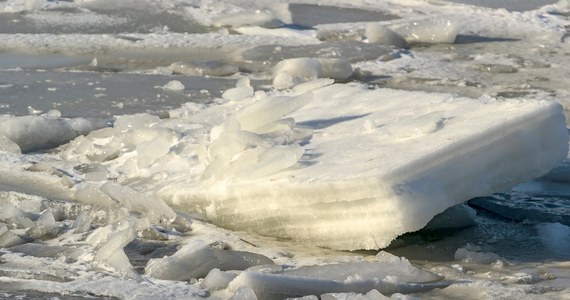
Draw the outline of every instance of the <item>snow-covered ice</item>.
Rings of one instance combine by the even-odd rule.
[[[569,1],[467,0],[345,1],[212,1],[0,0],[0,298],[12,298],[229,299],[458,299],[566,299],[570,287],[568,153],[569,80]]]
[[[557,104],[514,101],[484,103],[468,99],[456,98],[450,95],[402,92],[391,90],[368,90],[362,87],[336,84],[296,96],[262,99],[230,116],[220,131],[212,129],[203,179],[212,179],[193,184],[185,177],[181,182],[160,187],[159,193],[168,202],[180,208],[197,210],[217,224],[240,230],[252,230],[265,235],[289,238],[338,249],[373,249],[385,247],[398,235],[420,229],[434,216],[449,207],[475,197],[505,190],[517,183],[543,175],[562,161],[568,151],[568,140],[561,108]],[[282,123],[277,135],[274,130],[260,132],[258,128],[274,128],[270,124],[291,113],[296,122],[294,127]],[[310,136],[296,134],[297,127],[314,131]],[[477,120],[477,128],[469,126],[471,120]],[[219,144],[223,145],[224,152],[219,154]],[[279,145],[267,148],[267,144]]]

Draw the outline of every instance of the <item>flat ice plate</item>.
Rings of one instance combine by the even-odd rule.
[[[158,192],[167,202],[185,209],[198,211],[219,225],[239,230],[254,231],[264,235],[289,238],[336,249],[372,249],[386,247],[398,235],[420,229],[433,217],[447,208],[475,197],[505,190],[519,183],[543,175],[567,156],[568,136],[561,106],[554,102],[478,100],[457,97],[447,94],[433,94],[382,89],[369,90],[361,86],[333,85],[315,90],[310,102],[292,114],[298,125],[312,128],[315,132],[309,141],[301,144],[305,153],[295,166],[267,177],[249,180],[240,178],[184,184],[171,181]]]

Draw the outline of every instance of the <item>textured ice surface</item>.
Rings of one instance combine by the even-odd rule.
[[[379,262],[353,263],[333,263],[321,266],[302,267],[290,270],[286,270],[281,273],[247,271],[243,272],[229,283],[228,290],[235,291],[244,286],[252,288],[257,296],[266,299],[282,299],[290,297],[299,297],[311,295],[320,295],[327,292],[346,293],[360,293],[365,294],[372,290],[376,290],[386,295],[390,295],[399,292],[409,293],[410,292],[444,287],[450,284],[445,282],[440,282],[441,278],[435,274],[423,270],[411,265],[408,261],[386,253],[380,252]]]
[[[371,249],[385,247],[398,235],[420,229],[434,216],[449,207],[477,196],[507,189],[519,182],[544,174],[563,159],[567,152],[567,134],[560,108],[557,104],[530,102],[497,102],[487,103],[440,94],[411,93],[380,89],[371,91],[352,85],[333,85],[312,91],[312,100],[292,114],[300,128],[308,128],[315,131],[309,141],[302,143],[303,155],[293,167],[274,173],[277,169],[254,180],[240,179],[209,181],[187,188],[165,186],[159,193],[167,202],[182,208],[197,210],[219,225],[253,231],[266,235],[292,238],[328,247],[344,249]],[[250,141],[242,140],[225,165],[216,166],[215,178],[222,176],[235,165],[239,162],[249,164],[243,155],[261,150],[257,144],[268,137],[249,136]],[[273,100],[283,105],[298,98],[279,97]],[[477,120],[477,127],[468,126],[472,120]],[[236,114],[239,124],[239,114],[251,108],[247,107]],[[359,215],[357,223],[350,216]],[[282,149],[283,160],[288,150]],[[518,163],[521,159],[526,161],[525,166]],[[258,106],[270,99],[253,104]],[[543,136],[539,132],[551,132]],[[210,147],[215,148],[215,139]]]
[[[428,19],[415,21],[410,24],[406,24],[396,29],[394,29],[410,43],[428,43],[432,44],[441,43],[453,44],[459,30],[459,25],[455,23],[456,21],[435,18],[437,19]]]
[[[328,78],[341,81],[345,81],[351,76],[353,72],[351,64],[346,60],[338,58],[323,58],[319,59],[309,58],[294,58],[281,61],[275,66],[273,71],[274,75],[273,82],[273,86],[278,89],[287,89],[303,83],[315,80],[319,78]]]
[[[405,48],[409,47],[408,43],[402,36],[390,29],[378,23],[369,23],[366,27],[366,36],[369,42],[374,43],[378,43],[380,44],[394,46],[398,48]]]
[[[561,223],[566,225],[570,225],[570,204],[567,196],[553,195],[532,195],[514,192],[507,194],[497,194],[490,197],[477,198],[470,201],[473,205],[493,212],[507,218],[518,221],[553,222]]]
[[[0,139],[3,145],[0,144],[2,148],[13,147],[5,144],[12,142],[18,145],[19,149],[23,152],[28,152],[36,150],[52,148],[68,142],[78,136],[86,134],[93,130],[109,126],[108,121],[100,120],[90,120],[81,118],[71,119],[52,118],[48,115],[44,116],[1,117],[0,118],[0,135],[8,140]],[[9,152],[18,152],[17,149]]]
[[[217,78],[208,78],[189,76],[172,77],[163,75],[121,74],[105,72],[101,73],[85,72],[78,73],[72,72],[56,72],[50,70],[24,72],[0,71],[0,83],[6,87],[1,89],[2,94],[0,112],[4,114],[11,114],[20,116],[29,114],[28,107],[30,106],[45,113],[57,106],[64,117],[108,118],[117,115],[131,114],[143,112],[149,112],[157,114],[179,106],[189,101],[204,102],[212,97],[219,97],[222,91],[227,89],[234,85],[236,81]],[[165,84],[174,79],[179,80],[187,89],[183,93],[161,89]],[[171,63],[167,60],[158,64],[167,66]],[[117,67],[117,63],[111,61],[109,65]],[[33,68],[41,68],[41,65],[33,64]],[[100,66],[105,63],[99,60]]]
[[[471,186],[475,194],[493,192],[480,173],[488,175],[509,165],[514,174],[533,176],[543,171],[528,171],[529,159],[516,156],[533,145],[546,156],[557,156],[547,146],[521,133],[522,147],[501,136],[491,142],[485,128],[490,117],[508,121],[520,115],[520,108],[538,101],[558,101],[568,113],[568,35],[568,1],[483,1],[389,1],[307,0],[289,5],[281,1],[222,0],[214,1],[176,0],[77,0],[73,1],[0,0],[0,115],[16,123],[16,115],[65,122],[66,118],[93,117],[110,122],[108,127],[80,135],[56,148],[41,141],[47,129],[37,125],[31,132],[17,134],[49,149],[21,153],[19,144],[4,136],[0,137],[0,265],[0,298],[119,299],[262,299],[284,290],[306,299],[378,299],[398,290],[390,298],[451,299],[565,299],[570,285],[567,225],[561,224],[567,207],[569,173],[565,164],[547,176],[492,197],[499,207],[473,211],[463,206],[453,206],[431,220],[425,229],[398,237],[386,250],[401,257],[393,269],[385,265],[391,257],[375,258],[376,251],[343,252],[311,246],[307,240],[266,237],[250,232],[227,230],[204,220],[206,214],[221,224],[267,215],[243,226],[259,232],[267,228],[282,228],[284,223],[259,209],[260,202],[291,216],[292,223],[302,227],[348,218],[343,228],[360,229],[377,211],[338,208],[333,215],[326,207],[347,194],[334,189],[320,202],[307,206],[300,200],[285,208],[282,202],[253,201],[238,208],[218,199],[237,194],[230,187],[243,180],[243,189],[272,192],[266,200],[282,195],[281,182],[323,182],[362,173],[362,163],[374,155],[371,166],[394,159],[400,165],[385,165],[405,174],[390,181],[427,174],[426,168],[444,164],[450,168],[431,173],[439,179],[456,178],[454,196]],[[328,87],[334,80],[322,77],[276,93],[272,84],[273,68],[284,59],[305,57],[312,60],[343,59],[352,68],[349,86]],[[449,150],[468,167],[451,169],[444,151],[421,162],[412,162],[413,156],[436,145],[433,137],[451,130],[478,133],[477,142]],[[453,204],[446,195],[427,193],[425,199],[445,199],[425,212],[404,211],[416,203],[407,203],[386,214],[407,220],[412,214],[425,218]],[[173,211],[160,197],[171,197],[166,188],[185,194],[192,189],[203,198],[194,205]],[[474,108],[457,95],[500,109],[473,118]],[[485,145],[519,164],[480,163],[490,157]],[[398,160],[382,143],[402,146],[397,153],[411,153],[408,160]],[[180,274],[206,278],[181,281],[156,279]],[[322,192],[318,189],[288,199],[313,199]],[[407,182],[396,189],[401,196],[419,186]],[[378,90],[378,86],[422,92],[412,93]],[[240,269],[269,260],[276,264],[255,266],[243,271],[219,269]],[[143,274],[150,261],[160,272]],[[425,109],[416,105],[429,98],[434,104]],[[528,128],[539,128],[540,118],[528,122]],[[562,135],[540,130],[545,139]],[[65,129],[45,136],[67,136]],[[465,170],[474,171],[473,177],[461,178]],[[354,190],[365,194],[367,190],[358,185]],[[338,237],[335,227],[327,237]],[[377,114],[383,106],[388,114]],[[185,266],[200,272],[186,272]]]
[[[290,3],[288,7],[291,14],[293,24],[306,27],[312,27],[316,25],[323,24],[354,22],[379,21],[384,21],[397,18],[397,16],[381,11],[365,10],[356,8],[320,5],[297,3]]]
[[[272,260],[262,255],[248,252],[219,249],[214,246],[195,243],[196,244],[185,245],[172,256],[159,259],[154,259],[149,262],[146,267],[145,273],[155,278],[173,280],[188,280],[194,278],[204,278],[214,269],[223,271],[230,270],[244,270],[250,267],[258,265],[269,265],[274,264]],[[209,279],[212,280],[212,274]]]
[[[551,0],[528,1],[512,0],[445,0],[452,2],[485,7],[494,8],[502,8],[513,11],[526,11],[533,10],[545,5],[549,4],[553,4],[559,1]]]

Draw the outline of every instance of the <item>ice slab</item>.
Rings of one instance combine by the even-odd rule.
[[[12,7],[3,7],[0,3],[0,33],[23,33],[27,34],[50,33],[67,34],[78,33],[95,34],[142,33],[154,33],[162,31],[197,33],[209,32],[209,28],[196,22],[187,15],[183,14],[179,11],[167,11],[155,6],[149,10],[137,9],[124,9],[125,5],[109,4],[97,5],[66,1],[55,2],[49,1],[34,1],[38,7]],[[33,2],[31,1],[19,1],[23,2]],[[87,1],[92,3],[95,1]]]
[[[265,45],[259,46],[246,50],[242,53],[243,58],[246,62],[254,64],[274,64],[285,59],[306,57],[321,58],[340,58],[348,60],[352,63],[360,61],[372,60],[377,59],[391,52],[391,48],[381,45],[364,43],[357,41],[342,41],[313,45],[291,46],[283,46]]]
[[[297,3],[289,3],[289,10],[291,14],[293,24],[305,27],[312,27],[321,24],[356,22],[377,21],[385,21],[399,18],[396,16],[387,12],[375,11],[354,8],[320,5]]]
[[[242,251],[236,251],[221,249],[217,249],[210,245],[206,245],[198,243],[184,245],[174,255],[158,259],[151,259],[148,263],[145,269],[145,274],[149,275],[155,278],[171,280],[188,280],[194,278],[203,278],[210,272],[215,269],[222,270],[244,270],[252,266],[273,264],[272,260],[262,255],[254,253]]]
[[[216,224],[238,230],[253,231],[263,235],[287,238],[336,249],[375,249],[388,246],[396,236],[423,228],[433,217],[447,208],[475,197],[505,190],[519,183],[545,174],[565,158],[568,151],[568,137],[561,105],[551,102],[525,101],[487,101],[456,97],[448,94],[433,94],[382,89],[370,90],[364,86],[335,84],[298,96],[278,96],[240,111],[223,126],[211,138],[210,153],[218,155],[209,164],[216,163],[214,176],[203,177],[203,181],[188,184],[188,180],[177,183],[173,180],[159,189],[158,194],[173,206],[202,213]],[[293,137],[278,144],[276,138],[270,155],[263,140],[272,134],[263,135],[259,127],[248,123],[248,129],[240,128],[240,114],[265,108],[260,118],[276,126],[274,120],[287,115],[295,119],[298,128],[314,131],[312,137],[297,140]],[[255,170],[257,166],[266,170],[273,160],[280,164],[269,172],[252,176],[235,176],[246,169]],[[281,102],[273,116],[262,103]],[[225,151],[218,151],[215,145],[222,137],[228,147]],[[295,165],[290,162],[297,154],[300,146],[302,153]],[[307,101],[301,108],[299,101]]]
[[[316,59],[312,58],[294,58],[284,60],[278,63],[273,70],[274,75],[273,82],[273,86],[278,89],[287,89],[299,84],[315,80],[319,78],[329,78],[341,81],[346,81],[354,73],[351,65],[347,60],[335,58]]]
[[[253,271],[249,270],[243,272],[230,282],[228,287],[228,291],[236,291],[244,287],[250,287],[260,299],[281,299],[314,295],[321,295],[325,293],[361,293],[365,294],[375,289],[383,294],[389,295],[399,292],[409,293],[434,289],[448,286],[450,282],[441,281],[440,277],[432,273],[413,267],[404,259],[394,258],[396,259],[375,263],[343,264],[332,264],[320,266],[303,267],[283,274]]]
[[[543,0],[531,1],[509,0],[446,0],[446,1],[471,5],[484,7],[491,8],[503,8],[510,11],[527,11],[534,10],[541,7],[545,5],[554,4],[560,1],[555,0]]]
[[[5,116],[0,116],[0,136],[5,138],[0,139],[0,149],[14,148],[13,143],[17,144],[19,148],[22,152],[28,152],[43,149],[52,148],[68,142],[76,137],[87,133],[93,130],[103,128],[109,125],[106,120],[77,118],[72,119],[52,118],[48,115],[42,116],[23,116],[19,117]],[[18,149],[14,149],[10,152],[19,152]]]

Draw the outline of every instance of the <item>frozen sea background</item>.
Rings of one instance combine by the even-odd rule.
[[[298,57],[342,58],[350,62],[354,71],[346,81],[401,90],[446,93],[474,98],[558,101],[568,111],[570,50],[567,42],[570,10],[567,1],[358,1],[297,2],[288,6],[279,1],[160,1],[14,1],[0,1],[0,112],[4,121],[19,116],[47,116],[52,119],[85,117],[92,129],[110,124],[120,115],[165,120],[185,106],[188,111],[223,103],[223,93],[245,77],[256,91],[273,92],[272,69],[282,59]],[[150,230],[137,223],[130,232],[131,216],[113,207],[102,209],[92,204],[66,202],[49,180],[9,171],[34,161],[31,171],[77,180],[77,174],[96,182],[113,182],[117,179],[100,168],[105,162],[72,166],[73,161],[61,161],[57,154],[62,148],[38,149],[33,144],[23,159],[2,155],[0,206],[0,297],[11,299],[157,298],[172,299],[217,298],[253,299],[252,291],[279,285],[295,295],[301,285],[317,296],[336,290],[327,282],[302,280],[294,275],[314,273],[312,279],[326,279],[327,269],[293,271],[304,266],[342,264],[347,276],[359,277],[354,282],[377,288],[388,297],[407,299],[570,299],[570,166],[565,162],[546,176],[517,186],[511,191],[470,200],[467,221],[459,226],[453,213],[433,222],[431,227],[399,237],[384,252],[372,251],[341,252],[296,242],[219,228],[197,215],[179,212],[172,227],[153,222]],[[367,42],[366,28],[368,21],[399,29],[416,22],[436,35],[449,20],[459,29],[453,42],[415,42],[403,48]],[[291,277],[266,279],[265,287],[253,277],[242,276],[250,289],[226,285],[238,274],[223,271],[270,264]],[[393,285],[367,284],[363,269],[374,263],[384,263],[402,269],[392,274],[379,273]],[[381,295],[355,288],[356,294],[327,295],[320,299],[379,299]],[[151,271],[147,261],[178,253],[181,259]],[[441,276],[424,278],[415,271],[406,273],[407,263],[386,253],[406,258],[416,267]],[[125,195],[132,190],[116,192],[117,186],[110,184],[106,190]],[[145,183],[133,182],[131,187],[139,193]]]

